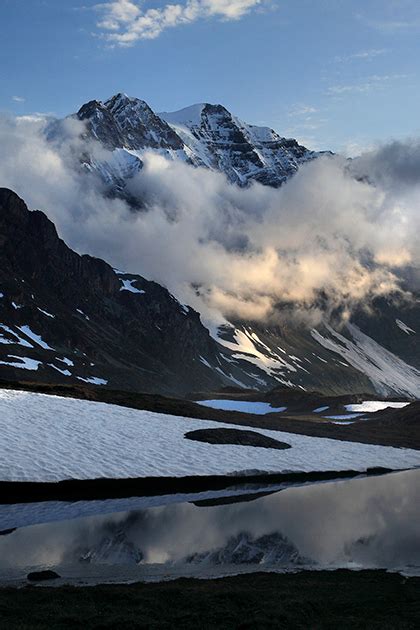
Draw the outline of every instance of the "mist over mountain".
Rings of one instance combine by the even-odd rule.
[[[36,116],[0,119],[3,148],[0,157],[0,176],[3,184],[19,193],[30,207],[44,209],[70,247],[77,251],[106,259],[116,269],[162,284],[183,303],[199,312],[215,341],[258,368],[254,380],[259,386],[276,383],[343,390],[346,379],[362,379],[356,386],[365,390],[372,386],[387,391],[418,392],[420,380],[417,340],[419,250],[416,235],[420,223],[416,207],[420,198],[418,172],[419,143],[415,140],[389,145],[350,161],[329,153],[314,153],[272,130],[243,123],[221,105],[200,104],[172,113],[156,114],[144,101],[118,94],[104,102],[93,100],[62,121]],[[226,370],[221,382],[245,381],[249,378]],[[335,356],[331,378],[321,374],[329,360],[323,350]],[[203,358],[215,369],[214,359]]]

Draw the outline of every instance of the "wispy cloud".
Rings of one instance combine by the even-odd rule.
[[[337,96],[344,95],[348,93],[365,93],[380,89],[382,89],[396,81],[408,78],[408,75],[402,74],[395,74],[393,75],[374,75],[355,83],[330,86],[327,90],[327,95],[332,96]]]
[[[365,25],[369,27],[387,34],[391,34],[400,32],[418,30],[420,27],[420,5],[418,0],[381,0],[377,3],[376,10],[370,12],[367,6],[365,10],[355,14],[355,18]]]
[[[296,133],[300,133],[303,131],[314,131],[319,129],[329,121],[325,118],[321,119],[314,119],[311,117],[306,117],[303,121],[296,125],[286,128],[285,132],[288,134]]]
[[[377,30],[384,32],[392,33],[411,30],[415,30],[420,29],[420,19],[406,20],[403,19],[399,20],[391,20],[364,20],[367,25]]]
[[[346,157],[354,158],[366,153],[370,152],[376,149],[375,144],[365,139],[351,139],[341,145],[340,150],[340,154]]]
[[[190,24],[200,19],[217,18],[224,20],[238,20],[251,11],[264,4],[265,0],[187,0],[182,4],[169,4],[156,8],[142,9],[138,3],[132,0],[115,0],[94,6],[103,16],[97,24],[101,32],[101,36],[112,45],[124,47],[132,46],[139,40],[155,39],[164,31],[181,25]]]
[[[17,103],[24,103],[26,99],[23,97],[14,95],[13,97],[12,95],[12,101],[16,102]]]
[[[308,105],[297,105],[291,109],[288,114],[288,115],[292,117],[297,116],[306,116],[310,114],[317,113],[318,109],[312,106]]]
[[[369,61],[379,56],[386,54],[388,50],[384,48],[380,49],[370,49],[356,52],[348,55],[340,56],[336,56],[334,59],[335,62],[340,63],[356,60],[364,60]]]

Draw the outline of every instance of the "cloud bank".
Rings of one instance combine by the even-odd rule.
[[[61,236],[77,251],[102,257],[116,267],[138,273],[165,285],[180,299],[198,309],[208,321],[226,318],[266,319],[274,316],[280,303],[293,309],[294,314],[319,318],[339,307],[345,318],[355,305],[369,304],[373,297],[399,291],[399,273],[407,266],[420,267],[420,255],[417,235],[420,227],[420,142],[393,143],[352,162],[336,157],[319,158],[307,164],[282,188],[275,190],[256,183],[246,190],[228,183],[222,174],[169,161],[151,152],[144,154],[144,167],[129,183],[129,192],[142,200],[143,210],[134,213],[124,200],[106,197],[102,181],[81,168],[78,156],[87,151],[98,160],[110,159],[110,155],[95,143],[87,143],[82,139],[83,123],[68,119],[61,130],[60,141],[47,141],[45,131],[49,122],[39,117],[0,118],[2,149],[0,153],[0,183],[15,190],[33,208],[43,209],[55,223]]]
[[[141,9],[138,3],[131,0],[114,0],[94,6],[103,15],[97,24],[105,39],[112,45],[127,47],[134,45],[137,41],[147,39],[155,39],[164,31],[181,25],[190,24],[200,19],[217,18],[225,20],[235,20],[239,19],[256,7],[262,4],[264,0],[188,0],[184,3],[168,4],[158,8]]]

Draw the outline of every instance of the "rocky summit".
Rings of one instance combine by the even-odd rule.
[[[255,181],[271,187],[278,187],[294,174],[302,164],[323,154],[306,149],[295,140],[282,137],[272,129],[244,123],[220,104],[201,103],[175,112],[155,113],[145,101],[120,93],[103,102],[96,99],[85,104],[72,117],[85,123],[85,138],[95,140],[112,153],[106,160],[99,160],[90,155],[84,155],[83,159],[87,168],[99,172],[105,183],[124,188],[124,182],[141,169],[143,154],[149,150],[170,159],[223,173],[231,183],[244,187]]]

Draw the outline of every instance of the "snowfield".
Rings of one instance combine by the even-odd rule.
[[[393,408],[398,409],[403,408],[409,405],[409,402],[401,402],[379,401],[364,401],[359,404],[355,404],[345,405],[346,410],[350,412],[357,412],[372,413],[383,410],[389,408]]]
[[[265,471],[269,472],[339,470],[352,469],[362,471],[369,467],[380,466],[396,469],[420,466],[420,451],[354,443],[259,429],[260,433],[290,444],[292,448],[285,451],[234,445],[213,445],[185,439],[183,434],[194,429],[227,427],[231,425],[125,408],[114,405],[27,392],[0,390],[0,480],[17,481],[57,481],[62,479],[123,478],[134,477],[204,475]]]

